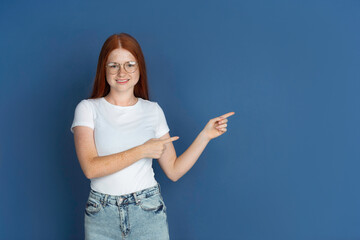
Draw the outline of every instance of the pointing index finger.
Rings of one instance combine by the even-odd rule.
[[[174,141],[179,139],[179,137],[177,136],[173,137],[171,137],[167,139],[164,139],[164,143],[166,143]]]
[[[219,117],[223,118],[226,118],[235,114],[235,112],[230,112],[225,114]]]

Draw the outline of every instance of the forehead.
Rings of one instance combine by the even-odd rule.
[[[136,59],[128,50],[121,48],[117,48],[110,52],[108,59],[108,62],[115,62],[132,61],[136,61]]]

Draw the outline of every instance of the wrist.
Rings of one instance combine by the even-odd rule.
[[[139,157],[140,159],[145,158],[147,157],[145,153],[144,146],[144,144],[142,144],[136,147],[137,149],[137,153],[138,151]]]
[[[203,141],[208,142],[212,139],[209,137],[208,136],[204,131],[203,129],[199,134],[199,136],[202,140]]]

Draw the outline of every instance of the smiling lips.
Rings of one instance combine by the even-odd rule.
[[[125,80],[116,80],[117,83],[123,84],[129,81],[129,79]]]

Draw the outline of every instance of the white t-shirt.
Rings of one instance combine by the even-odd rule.
[[[70,129],[73,133],[73,127],[78,126],[87,126],[94,130],[94,139],[98,156],[103,156],[121,152],[142,144],[152,138],[159,138],[170,131],[163,111],[158,103],[139,98],[136,104],[132,106],[120,106],[109,103],[104,97],[93,99],[83,99],[76,107],[73,122]],[[96,191],[106,194],[115,195],[121,195],[130,193],[151,187],[157,184],[154,175],[151,158],[144,158],[137,161],[131,165],[115,173],[105,176],[91,179],[91,188]]]

